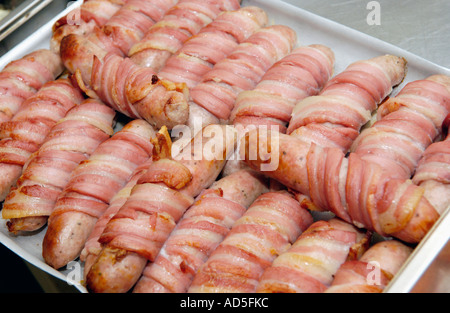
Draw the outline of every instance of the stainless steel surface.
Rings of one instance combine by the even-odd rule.
[[[444,67],[450,68],[450,0],[380,0],[376,1],[364,0],[283,0],[283,1],[357,30],[392,44]],[[376,13],[374,7],[367,5],[371,2],[379,3],[380,23],[372,25],[372,13]]]
[[[24,0],[16,7],[12,8],[11,12],[4,18],[0,22],[0,41],[2,40],[11,34],[18,28],[25,23],[31,18],[45,8],[49,4],[54,0]]]
[[[64,10],[71,1],[67,0],[27,0],[17,7],[15,12],[10,13],[11,17],[5,17],[5,19],[0,22],[0,57],[30,36],[34,32],[60,12]],[[12,19],[14,14],[17,14],[16,18]]]

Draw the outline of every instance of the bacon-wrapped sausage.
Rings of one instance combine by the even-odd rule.
[[[406,60],[390,55],[385,55],[366,60],[358,61],[348,66],[345,70],[334,77],[328,82],[319,95],[305,98],[296,105],[293,111],[287,132],[289,134],[321,146],[338,147],[347,152],[358,135],[362,126],[368,122],[379,104],[391,93],[393,87],[401,83],[406,73]]]
[[[168,10],[178,2],[178,0],[128,0],[105,24],[103,27],[103,31],[109,36],[111,36],[115,46],[117,46],[122,51],[123,55],[127,55],[132,45],[140,41],[151,27],[163,17]]]
[[[204,109],[217,118],[227,121],[234,107],[237,96],[240,92],[253,89],[261,79],[267,70],[276,62],[291,52],[297,40],[296,34],[291,28],[281,25],[271,25],[263,28],[257,31],[241,44],[226,58],[216,64],[213,69],[205,74],[202,79],[202,82],[195,87],[190,92],[192,102]]]
[[[156,135],[152,142],[154,146],[152,156],[145,162],[136,168],[130,179],[127,183],[113,198],[110,202],[109,206],[95,224],[95,226],[88,238],[80,255],[80,260],[84,262],[84,275],[86,276],[102,249],[100,242],[98,240],[110,219],[116,214],[125,203],[130,196],[132,189],[141,177],[148,169],[151,163],[162,158],[166,158],[170,155],[171,147],[171,140],[166,128],[163,127]]]
[[[250,6],[252,7],[244,7],[238,10],[222,12],[216,19],[206,26],[202,28],[198,34],[188,39],[178,51],[168,59],[164,67],[159,71],[158,76],[175,82],[184,82],[190,90],[199,83],[201,79],[216,63],[225,58],[241,43],[261,27],[267,26],[268,20],[267,14],[261,8]]]
[[[334,53],[328,47],[321,45],[311,45],[297,48],[272,66],[264,75],[259,83],[253,90],[243,91],[237,97],[234,109],[231,114],[230,120],[235,126],[243,128],[242,136],[246,128],[258,126],[266,126],[271,129],[278,129],[281,133],[285,133],[295,104],[306,97],[316,95],[323,87],[332,75],[334,67]],[[227,162],[224,172],[225,176],[236,170],[247,167],[239,157],[239,151],[237,150],[233,160]]]
[[[409,179],[414,172],[419,160],[427,147],[442,135],[442,129],[443,121],[450,112],[450,77],[442,75],[434,75],[423,80],[419,80],[409,83],[400,91],[398,95],[387,100],[378,110],[378,119],[371,127],[364,129],[353,144],[352,151],[358,154],[362,159],[379,164],[389,172],[393,178]]]
[[[141,118],[158,128],[165,126],[170,129],[177,125],[184,124],[188,118],[189,110],[187,99],[187,87],[183,84],[176,84],[169,81],[159,79],[153,69],[140,67],[135,64],[128,58],[123,58],[114,54],[108,54],[102,61],[95,57],[92,74],[92,87],[102,101],[109,105],[118,111],[132,118]]]
[[[141,275],[148,261],[154,261],[162,246],[177,223],[186,210],[193,204],[194,198],[214,182],[222,169],[236,142],[234,129],[223,125],[212,125],[207,127],[193,138],[192,143],[173,159],[163,159],[152,163],[146,172],[132,189],[130,196],[114,217],[107,224],[99,240],[103,245],[103,249],[94,263],[86,277],[86,284],[89,291],[96,292],[125,292],[131,289]],[[206,150],[213,147],[217,150],[213,152]],[[154,197],[147,197],[150,193]],[[215,137],[210,133],[215,132]]]
[[[52,37],[50,41],[50,50],[57,54],[60,54],[60,47],[62,39],[70,34],[76,34],[85,36],[94,31],[95,28],[100,28],[120,9],[123,4],[121,1],[99,0],[90,0],[88,1],[84,1],[79,8],[73,10],[55,22],[52,28]]]
[[[4,219],[11,219],[7,224],[10,232],[27,231],[34,231],[44,226],[55,205],[57,198],[68,182],[71,174],[79,164],[91,155],[98,145],[110,137],[113,133],[112,127],[115,114],[113,110],[97,100],[88,99],[79,105],[73,108],[53,127],[38,151],[32,154],[25,165],[16,187],[12,189],[3,204],[2,214]]]
[[[319,209],[332,211],[347,222],[353,223],[359,227],[363,226],[384,235],[389,235],[408,242],[418,242],[432,226],[439,216],[432,206],[423,196],[423,189],[417,187],[409,181],[401,180],[393,180],[390,172],[383,169],[381,165],[363,159],[360,153],[351,153],[349,157],[345,157],[342,144],[335,146],[311,142],[307,134],[302,132],[303,137],[279,135],[279,144],[275,146],[269,142],[270,134],[265,138],[253,131],[245,136],[251,143],[245,142],[241,150],[245,154],[246,162],[254,169],[261,169],[260,165],[268,161],[259,159],[250,160],[249,147],[258,147],[257,142],[262,146],[269,147],[268,151],[277,152],[279,157],[277,170],[264,173],[308,197],[309,196]],[[446,98],[441,96],[435,99],[441,99],[441,106],[446,106]],[[390,74],[400,71],[391,69]],[[441,92],[446,92],[445,88],[440,88]],[[398,77],[398,74],[392,74],[391,77]],[[410,119],[403,124],[412,123]],[[403,66],[399,69],[404,72]]]
[[[132,46],[129,51],[128,56],[137,64],[144,67],[149,67],[158,72],[164,65],[169,57],[177,52],[188,39],[199,32],[205,26],[213,21],[218,16],[220,12],[236,10],[240,7],[240,0],[210,0],[206,1],[194,0],[180,0],[177,4],[170,9],[161,20],[151,27],[142,40]]]
[[[0,124],[0,154],[1,188],[0,193],[2,202],[21,174],[23,167],[32,153],[36,152],[44,141],[51,129],[59,120],[65,116],[68,111],[76,105],[82,102],[83,98],[81,92],[70,83],[70,80],[64,78],[57,80],[48,82],[35,94],[24,101],[20,109],[11,120]]]
[[[406,260],[411,254],[413,249],[399,241],[395,240],[386,240],[377,243],[372,246],[357,260],[350,260],[342,264],[335,274],[331,286],[324,291],[327,293],[381,293],[390,281],[397,273]]]
[[[171,0],[161,0],[157,1],[143,0],[129,0],[107,21],[99,27],[95,27],[87,34],[74,33],[66,35],[61,41],[60,53],[64,64],[71,73],[76,73],[80,85],[85,86],[91,86],[92,65],[94,56],[101,60],[109,53],[113,53],[123,57],[126,56],[131,45],[140,40],[148,29],[160,19],[164,14],[177,1]]]
[[[134,170],[151,156],[153,151],[153,145],[150,140],[155,137],[155,131],[149,124],[142,120],[137,119],[130,122],[110,138],[98,146],[89,158],[81,163],[73,172],[68,183],[57,200],[55,207],[48,220],[48,227],[43,242],[43,256],[45,261],[54,268],[60,268],[77,257],[81,251],[96,222],[106,209],[114,196],[129,180]]]
[[[19,59],[13,61],[6,65],[0,73],[0,123],[8,121],[16,114],[25,100],[33,95],[46,83],[54,80],[63,72],[63,66],[61,60],[58,55],[46,49],[41,49],[32,52]]]
[[[289,250],[279,256],[275,259],[270,267],[265,270],[260,280],[256,292],[289,293],[315,293],[325,291],[327,287],[331,285],[334,275],[342,264],[349,258],[352,259],[362,252],[369,241],[366,234],[350,224],[335,218],[328,221],[317,221],[301,234]]]
[[[288,193],[284,191],[278,192],[269,192],[259,196],[241,218],[236,221],[228,234],[198,271],[188,291],[193,293],[204,292],[213,292],[217,293],[228,292],[255,292],[260,278],[266,268],[270,266],[276,257],[287,251],[300,234],[312,224],[313,219],[310,213],[301,207],[299,203]]]
[[[328,47],[321,45],[311,45],[298,47],[284,58],[274,64],[264,75],[256,87],[252,90],[242,92],[238,95],[235,106],[230,118],[231,122],[245,126],[250,125],[275,125],[279,127],[280,132],[285,133],[294,107],[299,101],[307,97],[318,94],[333,74],[334,62],[334,53]]]
[[[187,291],[197,270],[207,259],[212,252],[223,239],[237,219],[241,217],[254,200],[263,193],[268,191],[268,185],[261,175],[251,171],[244,170],[234,173],[214,183],[210,188],[199,195],[194,205],[190,207],[167,240],[153,263],[149,263],[143,271],[143,275],[132,291],[138,293],[163,292],[172,292],[179,293]]]
[[[450,204],[450,137],[448,134],[444,141],[442,141],[433,143],[426,149],[420,161],[419,162],[412,180],[417,185],[423,187],[425,191],[424,195],[436,210],[439,214],[443,214]]]

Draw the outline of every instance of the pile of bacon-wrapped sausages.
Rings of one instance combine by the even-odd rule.
[[[239,0],[85,0],[77,14],[69,14],[55,23],[49,49],[34,51],[8,65],[0,72],[0,164],[2,216],[13,235],[45,230],[42,255],[46,263],[58,270],[77,258],[84,266],[84,284],[90,292],[382,292],[420,241],[450,204],[450,141],[447,135],[450,122],[450,77],[438,74],[408,83],[392,97],[392,91],[404,81],[408,63],[402,56],[382,55],[352,63],[340,73],[334,73],[335,58],[332,48],[319,44],[303,46],[297,42],[297,34],[287,26],[269,23],[270,17],[260,7],[242,6]],[[201,121],[201,129],[186,140],[175,140],[171,131],[180,124],[194,130],[196,121]],[[205,148],[215,146],[213,158],[204,156]],[[117,130],[117,119],[127,121]],[[375,233],[384,240],[373,240]]]

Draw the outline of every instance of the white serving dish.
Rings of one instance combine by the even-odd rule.
[[[298,34],[299,44],[303,45],[314,44],[323,44],[329,47],[334,51],[336,58],[335,72],[338,73],[345,69],[352,62],[373,57],[384,54],[392,54],[404,57],[408,62],[408,73],[403,83],[394,91],[394,95],[407,83],[415,80],[422,79],[434,74],[443,74],[450,75],[450,69],[440,66],[392,45],[342,25],[278,0],[242,0],[244,6],[254,5],[260,7],[267,12],[272,23],[282,24],[292,27]],[[448,241],[450,233],[450,214],[447,209],[447,214],[443,215],[435,226],[416,248],[412,256],[405,264],[400,272],[386,289],[385,292],[411,292],[422,276],[431,265]],[[74,263],[73,267],[58,271],[45,264],[41,255],[41,245],[46,228],[31,235],[15,237],[9,233],[3,221],[0,225],[0,242],[25,260],[42,270],[62,280],[67,281],[79,277],[78,272],[82,270],[83,264]],[[32,51],[41,48],[48,48],[53,23],[61,16],[67,14],[68,9],[41,28],[35,34],[6,54],[0,60],[0,69],[12,60],[19,58]],[[74,286],[81,292],[86,292],[85,288],[77,281]],[[79,5],[83,2],[79,0],[73,5]],[[71,6],[70,10],[75,7]]]

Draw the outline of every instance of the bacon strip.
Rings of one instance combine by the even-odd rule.
[[[43,243],[43,256],[45,261],[54,268],[59,268],[65,265],[79,255],[86,241],[96,222],[107,208],[111,200],[115,195],[129,180],[134,170],[152,155],[153,147],[150,139],[155,137],[155,131],[149,124],[142,120],[137,119],[130,122],[120,131],[114,134],[111,138],[100,144],[88,159],[82,162],[73,172],[68,183],[57,200],[55,207],[48,220],[48,226]]]
[[[228,234],[197,272],[188,291],[196,293],[201,292],[255,292],[260,278],[266,268],[270,267],[276,257],[287,251],[298,236],[312,224],[312,217],[308,211],[302,208],[298,202],[287,192],[269,192],[259,196],[241,218],[236,221]]]
[[[129,48],[143,37],[146,31],[160,19],[168,9],[172,7],[176,2],[175,0],[161,0],[157,1],[141,0],[129,0],[115,12],[111,18],[103,24],[93,28],[89,33],[83,34],[77,32],[69,34],[61,40],[60,53],[65,66],[73,74],[79,71],[79,84],[85,86],[91,86],[91,81],[92,69],[94,56],[102,60],[109,53],[113,53],[123,57],[127,55]]]
[[[25,100],[20,109],[11,120],[0,124],[0,169],[2,173],[1,186],[0,194],[2,202],[21,174],[23,167],[32,153],[36,152],[53,126],[72,108],[83,100],[81,93],[72,85],[68,79],[60,79],[55,81],[51,81],[45,84],[36,94]]]
[[[34,231],[44,226],[55,205],[57,198],[67,184],[72,173],[79,163],[87,159],[100,144],[111,136],[113,132],[112,126],[115,114],[113,110],[96,100],[88,99],[72,109],[53,127],[40,147],[38,151],[32,154],[25,165],[16,187],[11,190],[3,205],[2,215],[4,219],[12,219],[7,224],[10,232],[27,231]],[[41,222],[36,224],[39,217]]]
[[[406,60],[390,55],[386,55],[356,62],[348,66],[345,70],[334,77],[328,82],[319,95],[305,98],[296,105],[292,114],[287,133],[310,143],[314,142],[320,146],[340,147],[344,153],[348,151],[359,133],[362,126],[369,122],[372,113],[376,110],[378,105],[391,93],[393,87],[401,83],[406,73]]]
[[[164,67],[160,70],[158,74],[161,78],[170,80],[174,82],[184,82],[190,90],[199,83],[201,79],[216,63],[225,58],[241,43],[260,28],[266,26],[268,22],[267,14],[261,9],[256,7],[244,7],[235,11],[227,11],[220,13],[216,19],[206,26],[201,29],[198,34],[188,39],[178,51],[168,59]]]
[[[433,143],[426,149],[420,161],[419,162],[412,180],[417,185],[423,187],[425,191],[424,195],[440,215],[450,206],[450,137],[448,134],[444,141],[442,141]]]
[[[156,74],[152,69],[139,67],[128,58],[123,58],[114,54],[108,54],[101,62],[99,58],[94,58],[92,77],[92,88],[101,100],[116,110],[132,118],[141,118],[158,128],[165,126],[170,129],[177,125],[184,124],[188,118],[189,110],[187,99],[187,90],[184,84],[176,84],[169,81],[160,80]]]
[[[167,12],[162,19],[149,29],[142,40],[133,45],[130,49],[128,55],[137,65],[151,68],[157,72],[163,67],[169,57],[176,53],[188,39],[196,34],[205,26],[213,21],[221,12],[226,11],[237,10],[240,6],[240,1],[236,0],[210,0],[206,1],[194,0],[181,0]]]
[[[253,89],[261,79],[266,71],[276,62],[289,53],[293,48],[296,42],[296,35],[294,31],[288,27],[280,25],[274,25],[265,27],[257,31],[241,44],[226,58],[216,64],[213,69],[205,74],[202,79],[202,82],[190,91],[192,102],[206,110],[219,119],[228,120],[234,107],[237,96],[240,92]]]
[[[267,183],[263,181],[261,176],[250,171],[242,170],[215,182],[211,187],[200,194],[193,205],[188,209],[167,240],[153,263],[149,263],[143,271],[143,275],[133,289],[133,293],[168,292],[180,293],[187,291],[197,270],[207,259],[212,252],[225,237],[236,220],[242,216],[250,204],[259,196],[268,190]]]
[[[109,206],[98,220],[88,238],[80,255],[80,260],[84,261],[84,270],[85,278],[91,267],[102,250],[102,246],[98,240],[110,219],[114,217],[115,215],[126,202],[129,197],[130,197],[132,189],[147,171],[149,167],[154,161],[168,157],[171,147],[171,142],[170,137],[166,128],[163,128],[157,133],[155,138],[151,140],[153,145],[153,155],[145,162],[136,168],[127,184],[116,194],[110,202]]]
[[[397,240],[387,240],[376,243],[372,246],[364,253],[360,259],[356,260],[347,261],[340,266],[335,275],[331,286],[325,290],[325,293],[378,293],[382,292],[396,274],[407,259],[411,254],[413,249]]]
[[[443,121],[450,112],[450,78],[440,75],[435,75],[423,80],[411,82],[404,87],[397,96],[389,99],[381,106],[378,112],[378,120],[369,128],[365,129],[353,144],[352,151],[360,155],[362,159],[382,165],[395,178],[410,179],[418,163],[426,148],[442,134]]]
[[[256,87],[252,90],[242,92],[238,95],[234,109],[229,120],[235,124],[248,125],[265,125],[270,126],[274,125],[278,126],[281,132],[285,133],[287,129],[287,125],[291,118],[292,111],[296,103],[309,96],[317,95],[333,74],[334,60],[334,54],[330,49],[322,45],[311,45],[298,47],[284,58],[274,64],[264,75]]]
[[[338,219],[332,219],[328,221],[317,221],[302,233],[289,250],[279,256],[275,259],[270,267],[265,270],[260,280],[256,292],[287,293],[313,293],[324,292],[327,287],[331,285],[334,275],[349,256],[358,252],[368,241],[366,235],[358,230],[352,225],[344,222]]]
[[[35,94],[45,83],[55,80],[63,71],[63,66],[61,60],[58,55],[46,49],[41,49],[32,52],[19,59],[13,61],[6,65],[0,73],[0,123],[8,121],[19,111],[24,101]]]
[[[102,26],[120,9],[122,5],[119,1],[99,0],[90,0],[88,1],[84,1],[79,8],[73,10],[55,22],[52,28],[52,37],[50,41],[50,50],[57,54],[60,54],[60,47],[62,39],[70,34],[76,34],[85,36],[94,31],[94,29]]]
[[[166,12],[178,2],[178,0],[129,0],[103,25],[103,30],[107,35],[111,37],[115,45],[122,51],[123,55],[127,55],[130,47],[141,40],[149,29],[164,16]]]

